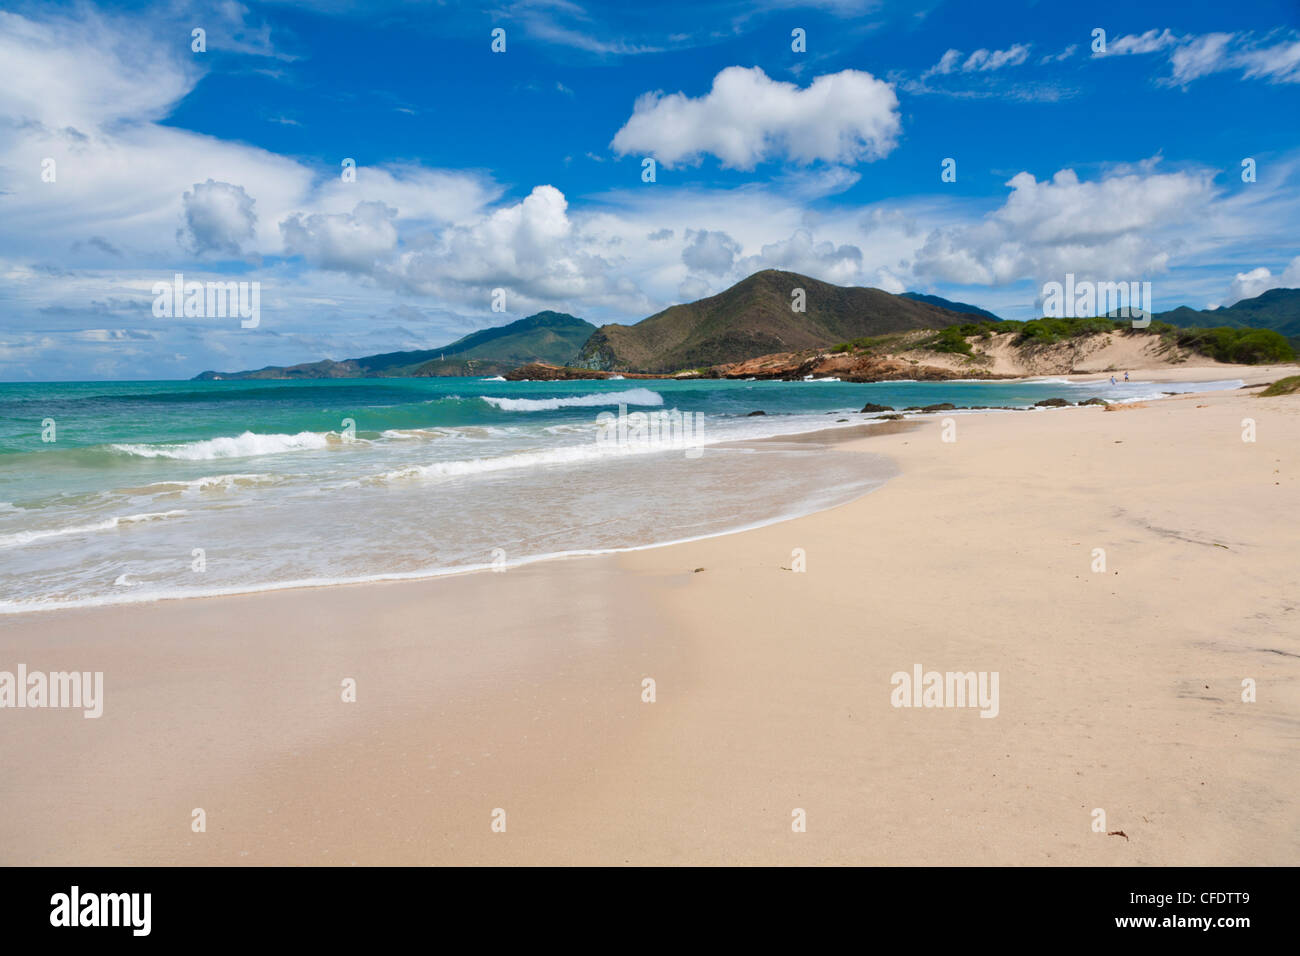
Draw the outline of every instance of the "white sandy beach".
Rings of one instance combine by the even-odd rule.
[[[942,442],[943,416],[865,429],[825,453],[887,455],[902,471],[881,489],[840,508],[742,533],[619,555],[549,561],[497,573],[14,616],[0,619],[0,667],[105,672],[104,716],[85,720],[79,711],[12,710],[0,718],[0,864],[1051,864],[1226,865],[1293,864],[1300,860],[1300,577],[1294,517],[1300,513],[1300,397],[1266,398],[1241,390],[1176,397],[1109,412],[1098,407],[953,416],[957,441]],[[891,707],[891,674],[924,670],[999,673],[998,716],[984,720],[976,709]],[[1295,369],[1143,370],[1144,379],[1269,381]],[[341,701],[341,681],[356,680],[357,702]],[[1255,420],[1256,442],[1242,441],[1243,418]],[[1258,699],[1242,702],[1242,680],[1254,680]],[[194,809],[206,812],[206,833],[191,830]],[[806,833],[791,830],[794,810],[806,811]],[[642,702],[644,678],[655,680],[655,702]],[[506,811],[506,832],[492,830],[495,809]],[[1093,571],[1095,548],[1105,549],[1106,572]],[[1093,832],[1094,809],[1105,810],[1105,832]]]

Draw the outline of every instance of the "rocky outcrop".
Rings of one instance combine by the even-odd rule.
[[[509,381],[529,380],[534,381],[580,380],[596,380],[612,378],[612,373],[547,364],[535,362],[526,364],[507,372],[504,376]]]
[[[924,413],[932,413],[940,411],[954,410],[958,407],[951,403],[937,403],[932,405],[922,406],[910,406],[904,409],[904,411],[916,411]]]
[[[898,380],[943,381],[959,378],[999,379],[1015,377],[989,373],[977,368],[946,368],[896,356],[857,352],[812,351],[777,353],[735,363],[714,366],[704,371],[705,376],[732,379],[771,379],[797,381],[807,378],[836,378],[848,382],[872,382]]]

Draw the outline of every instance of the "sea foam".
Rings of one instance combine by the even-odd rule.
[[[20,547],[44,539],[86,534],[115,529],[123,525],[157,520],[188,514],[186,510],[173,510],[164,512],[117,516],[95,523],[55,529],[31,530],[0,536],[0,548]]]
[[[235,437],[221,437],[185,443],[169,444],[113,444],[112,449],[120,453],[138,457],[196,461],[269,455],[289,451],[323,449],[331,444],[332,433],[300,432],[296,434],[258,434],[247,431]]]
[[[571,407],[594,407],[623,405],[652,406],[661,406],[665,403],[662,395],[649,389],[637,388],[624,391],[594,393],[583,395],[544,399],[531,399],[482,396],[483,401],[504,411],[529,412],[554,410]]]

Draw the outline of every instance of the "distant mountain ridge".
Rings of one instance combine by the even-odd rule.
[[[973,315],[986,319],[996,321],[1001,321],[1001,317],[980,307],[967,303],[952,301],[938,296],[913,292],[903,292],[902,297],[929,304],[955,312]]]
[[[269,366],[263,369],[238,372],[204,371],[195,380],[298,379],[377,377],[418,377],[464,374],[496,374],[529,362],[569,363],[596,328],[592,323],[565,313],[544,311],[502,326],[479,330],[440,348],[384,353],[340,361],[326,360],[289,366]]]
[[[599,370],[667,373],[754,358],[765,354],[830,346],[861,337],[926,328],[940,329],[969,320],[969,315],[874,288],[837,286],[792,272],[764,269],[718,294],[695,302],[675,305],[633,325],[604,324],[591,336],[578,357],[578,366]],[[804,312],[791,308],[796,290],[803,290]]]
[[[1184,328],[1191,327],[1213,328],[1218,327],[1271,329],[1288,338],[1294,344],[1300,347],[1300,289],[1279,288],[1266,291],[1255,297],[1241,300],[1231,306],[1212,310],[1197,310],[1184,306],[1153,315],[1153,320]]]
[[[553,366],[562,369],[659,375],[745,362],[766,356],[822,349],[899,333],[944,329],[973,322],[1001,322],[1000,317],[977,306],[919,293],[891,294],[875,288],[837,286],[792,272],[766,270],[750,276],[717,295],[671,307],[632,325],[609,324],[599,327],[569,314],[547,311],[497,327],[477,331],[439,348],[384,353],[339,361],[328,360],[232,373],[204,371],[195,380],[290,379],[503,375],[525,365]],[[1300,289],[1274,289],[1219,310],[1196,310],[1185,306],[1153,315],[1155,321],[1182,328],[1250,328],[1274,330],[1300,348]],[[805,312],[792,310],[792,292],[803,289]]]

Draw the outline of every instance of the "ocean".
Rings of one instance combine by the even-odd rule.
[[[0,614],[335,583],[422,577],[475,569],[505,570],[539,558],[646,547],[754,527],[846,503],[889,480],[893,466],[879,455],[826,455],[815,441],[783,442],[780,437],[861,425],[863,404],[1029,406],[1044,398],[1139,400],[1174,392],[1239,387],[1241,382],[1073,384],[1062,381],[891,383],[615,380],[562,382],[515,382],[478,378],[0,384]],[[695,429],[666,433],[636,416],[676,415]],[[621,426],[606,425],[622,409]]]

